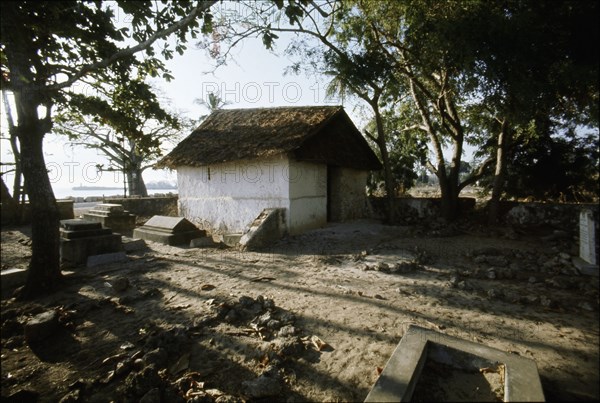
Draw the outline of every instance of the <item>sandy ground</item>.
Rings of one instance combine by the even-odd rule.
[[[390,227],[371,220],[334,225],[282,241],[262,253],[220,248],[193,249],[149,243],[146,249],[129,254],[127,263],[77,269],[67,275],[63,291],[30,303],[2,300],[2,397],[30,392],[42,401],[110,401],[275,401],[363,401],[410,323],[536,360],[547,400],[599,400],[599,358],[598,277],[578,276],[567,260],[577,250],[573,238],[552,237],[552,230],[518,231],[508,228],[493,229],[467,224],[448,230],[438,227]],[[2,232],[2,267],[25,267],[29,253],[27,228],[5,228]],[[59,312],[60,328],[42,342],[26,343],[22,325],[36,314],[49,310]]]

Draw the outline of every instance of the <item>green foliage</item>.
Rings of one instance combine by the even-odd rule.
[[[111,87],[96,83],[94,87],[99,95],[70,94],[64,108],[56,118],[56,122],[63,127],[81,122],[87,117],[99,126],[107,127],[113,130],[118,140],[126,140],[136,143],[139,150],[144,154],[155,154],[159,148],[161,140],[148,135],[146,126],[149,121],[153,121],[162,126],[180,130],[180,123],[178,119],[163,109],[157,97],[148,84],[141,78],[125,80],[115,87]],[[67,130],[62,131],[73,140],[80,136],[76,133]]]
[[[389,156],[389,162],[392,175],[392,187],[396,196],[401,195],[413,186],[418,178],[418,167],[424,165],[427,157],[427,141],[422,134],[416,135],[402,130],[403,126],[403,122],[402,118],[392,111],[383,114],[383,119],[385,130],[387,134],[387,148]],[[368,192],[373,193],[380,189],[380,185],[385,179],[383,171],[377,171],[371,173],[368,180]],[[367,126],[369,130],[373,130],[376,122],[372,121]],[[378,147],[374,147],[376,153],[381,159],[381,152]]]
[[[151,42],[138,50],[147,52],[145,60],[134,57],[135,51],[122,53],[122,57],[115,58],[116,54],[125,49],[124,40],[147,41],[192,12],[197,5],[191,2],[169,2],[157,7],[150,2],[132,2],[128,1],[108,2],[48,2],[24,1],[20,2],[7,2],[2,4],[2,56],[3,86],[7,89],[13,88],[17,83],[9,73],[19,71],[19,80],[23,83],[35,86],[41,95],[52,100],[60,100],[59,89],[68,87],[79,78],[93,76],[99,81],[109,81],[116,76],[127,74],[135,67],[144,68],[153,76],[166,72],[164,65],[156,55]],[[203,28],[199,28],[198,22],[192,19],[188,24],[183,24],[174,32],[175,51],[183,53],[188,35],[195,36],[202,31],[209,32],[211,28],[210,12],[203,13]],[[117,26],[119,21],[115,19],[115,10],[117,15],[131,22],[131,29]],[[173,51],[165,44],[159,55],[166,59],[173,57]]]
[[[532,197],[537,200],[548,200],[576,202],[589,202],[598,200],[599,190],[599,154],[598,133],[589,133],[585,135],[576,135],[572,131],[558,135],[551,135],[547,133],[534,133],[525,140],[514,147],[507,170],[504,187],[505,191],[505,197],[521,199]],[[484,187],[489,189],[491,185],[490,180],[484,179],[481,183]],[[533,125],[531,129],[536,129]]]

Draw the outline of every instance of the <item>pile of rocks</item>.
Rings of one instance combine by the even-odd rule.
[[[482,248],[467,254],[475,264],[472,268],[457,269],[448,282],[447,286],[467,291],[472,291],[482,294],[488,298],[527,305],[540,305],[545,308],[596,310],[588,301],[598,300],[598,292],[596,288],[587,278],[581,275],[571,262],[571,256],[564,252],[553,251],[552,255],[506,249],[490,248]],[[550,289],[567,290],[576,290],[582,300],[574,303],[562,301],[562,297]],[[496,280],[516,280],[503,283]]]

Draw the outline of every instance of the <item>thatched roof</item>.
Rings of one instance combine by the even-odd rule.
[[[186,138],[177,145],[174,150],[156,164],[156,168],[168,168],[175,169],[179,166],[205,166],[211,164],[243,160],[250,160],[284,154],[292,156],[298,160],[315,162],[364,170],[377,170],[382,168],[380,162],[358,130],[354,125],[341,106],[313,106],[309,107],[286,107],[221,110],[213,112],[205,121]]]

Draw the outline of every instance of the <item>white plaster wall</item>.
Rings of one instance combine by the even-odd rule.
[[[289,166],[290,209],[288,226],[290,234],[295,234],[310,229],[318,228],[324,226],[327,221],[327,169],[326,165],[295,161],[291,160]]]
[[[179,216],[183,216],[201,228],[220,233],[244,233],[255,218],[266,208],[284,208],[286,225],[289,232],[293,234],[325,225],[327,220],[327,171],[325,165],[293,161],[283,156],[257,161],[239,161],[232,163],[217,164],[206,167],[187,167],[181,166],[177,168],[179,198],[178,203]]]
[[[264,208],[284,208],[289,212],[289,163],[287,158],[282,156],[260,161],[241,161],[212,165],[205,167],[177,167],[179,198],[178,202],[179,214],[203,228],[224,233],[243,233]]]

